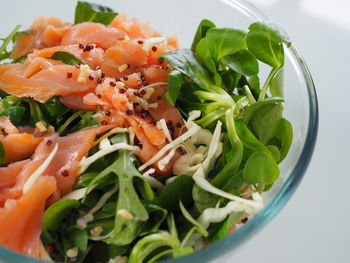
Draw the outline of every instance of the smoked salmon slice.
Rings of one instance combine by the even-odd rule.
[[[19,58],[26,55],[30,53],[35,49],[40,49],[59,45],[62,40],[62,38],[65,34],[71,27],[71,24],[65,22],[58,18],[52,17],[39,17],[34,20],[32,25],[28,31],[20,33],[18,36],[11,55],[12,58]]]
[[[4,246],[8,248],[31,257],[39,258],[39,244],[46,200],[56,191],[56,181],[54,177],[48,176],[41,176],[36,181],[28,192],[20,197],[18,200],[8,199],[5,203],[4,207],[0,209],[0,245]]]

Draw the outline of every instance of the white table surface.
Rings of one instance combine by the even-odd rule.
[[[250,0],[277,23],[283,26],[306,60],[314,79],[318,95],[320,110],[320,117],[319,134],[313,158],[305,177],[294,195],[282,212],[254,238],[248,242],[235,254],[230,262],[248,263],[263,262],[275,263],[314,262],[324,263],[335,262],[350,262],[350,206],[347,201],[350,184],[350,174],[347,169],[350,165],[349,151],[350,145],[350,101],[350,87],[348,80],[350,72],[350,0]],[[8,10],[14,10],[17,5],[18,14],[27,19],[25,8],[32,8],[30,1],[18,0],[8,2]],[[2,7],[0,28],[2,33],[17,21]],[[55,14],[58,1],[53,1],[51,11]],[[70,17],[68,13],[62,13],[62,18]],[[40,9],[40,5],[33,6]],[[21,2],[22,8],[18,6]]]
[[[348,167],[350,166],[350,115],[350,104],[349,100],[350,88],[347,80],[350,74],[350,0],[251,0],[258,8],[262,10],[289,33],[292,40],[301,52],[307,63],[313,76],[318,96],[320,116],[318,139],[312,160],[304,178],[296,192],[287,205],[277,217],[254,238],[242,247],[232,259],[232,262],[251,263],[259,262],[280,263],[310,262],[327,263],[350,262],[350,210],[349,199],[350,175]]]

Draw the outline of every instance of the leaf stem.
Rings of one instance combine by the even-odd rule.
[[[85,112],[83,111],[78,111],[76,112],[70,116],[64,124],[60,126],[57,132],[60,136],[61,134],[69,125],[69,124],[82,114]]]
[[[261,101],[265,99],[265,97],[267,90],[270,85],[271,80],[273,79],[282,68],[281,66],[279,67],[277,67],[273,68],[268,76],[259,95],[258,101]]]

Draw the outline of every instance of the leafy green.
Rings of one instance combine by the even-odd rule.
[[[182,86],[184,82],[184,78],[182,73],[176,70],[172,71],[171,71],[168,76],[168,86],[172,87],[165,93],[165,97],[168,102],[173,105],[175,105],[177,99],[181,91]]]
[[[6,153],[3,145],[0,141],[0,166],[4,164],[5,164],[6,160]]]
[[[141,201],[135,189],[134,185],[135,179],[139,179],[143,182],[138,185],[140,190],[144,195],[145,200],[150,202],[154,200],[154,194],[149,185],[143,178],[134,165],[134,157],[129,154],[126,150],[120,150],[117,158],[115,162],[104,170],[96,177],[91,181],[88,187],[87,194],[88,194],[94,189],[95,189],[99,182],[111,174],[119,180],[117,182],[119,190],[114,227],[111,236],[107,239],[109,243],[117,245],[127,245],[137,238],[141,232],[146,222],[149,218],[149,214],[145,206]],[[117,211],[126,211],[132,216],[131,220],[121,216],[121,214]],[[127,142],[126,135],[118,135],[120,142]]]
[[[59,98],[60,97],[53,97],[45,103],[46,110],[47,110],[51,118],[56,118],[60,116],[61,116],[69,111],[69,110],[66,106],[62,104]]]
[[[220,199],[221,198],[217,196],[204,190],[197,185],[194,185],[192,192],[194,203],[197,210],[201,213],[207,208],[213,207],[217,204]]]
[[[237,52],[232,55],[230,55],[223,57],[222,62],[225,66],[226,65],[234,71],[246,76],[253,76],[258,74],[259,70],[259,66],[258,62],[256,58],[250,51],[246,50],[242,50]]]
[[[257,22],[250,25],[249,30],[246,37],[246,42],[249,50],[261,61],[269,65],[273,68],[278,68],[284,65],[284,49],[282,44],[285,43],[289,46],[290,41],[286,35],[279,29],[274,25],[270,23]]]
[[[114,12],[111,8],[104,6],[87,2],[83,1],[78,1],[75,12],[75,19],[74,23],[77,24],[84,22],[93,22],[100,23],[106,25],[110,24],[110,23],[118,13]]]
[[[18,32],[21,27],[21,25],[17,25],[11,33],[5,38],[0,40],[4,41],[0,47],[0,61],[10,58],[11,52],[7,50],[10,43],[15,41],[16,36]]]
[[[199,41],[204,37],[205,37],[207,31],[211,28],[215,27],[215,24],[211,21],[207,19],[203,19],[198,26],[197,31],[196,31],[194,39],[192,43],[191,50],[194,51],[196,50],[196,47]]]
[[[180,208],[182,213],[188,222],[190,222],[200,234],[206,237],[207,235],[208,237],[208,233],[203,227],[203,226],[198,223],[191,215],[186,209],[180,200]]]
[[[293,135],[293,129],[291,123],[287,120],[283,118],[282,118],[280,122],[280,126],[276,132],[275,136],[279,141],[280,159],[279,157],[278,163],[282,162],[285,158],[290,149],[292,143]]]
[[[78,228],[79,227],[74,226],[70,226],[66,228],[65,227],[62,234],[62,238],[65,251],[64,255],[65,259],[65,262],[82,262],[86,256],[88,252],[88,235],[86,231]],[[78,256],[73,258],[75,259],[73,260],[67,256],[67,251],[75,248],[79,249],[78,250]]]
[[[77,58],[72,54],[68,52],[58,51],[59,52],[55,52],[50,58],[50,59],[63,62],[64,63],[68,65],[71,65],[84,64],[82,61]]]
[[[279,176],[279,168],[274,159],[271,155],[264,152],[254,152],[247,161],[244,167],[243,173],[243,177],[246,182],[252,184],[259,184],[260,189],[264,189],[265,185],[273,184],[277,180]]]
[[[158,198],[158,201],[160,205],[170,211],[179,211],[179,201],[186,205],[190,205],[193,201],[192,196],[192,188],[194,184],[192,177],[186,175],[182,175],[177,177],[174,181],[166,185],[162,190]]]

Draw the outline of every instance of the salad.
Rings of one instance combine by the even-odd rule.
[[[284,48],[291,44],[287,36],[274,25],[258,22],[251,25],[247,31],[230,28],[220,28],[206,18],[199,23],[191,48],[180,49],[175,37],[165,37],[145,23],[100,5],[79,1],[76,7],[74,24],[52,17],[38,17],[27,31],[21,31],[18,25],[2,42],[0,52],[0,245],[28,256],[48,261],[71,262],[142,263],[180,257],[194,252],[230,234],[264,208],[262,193],[270,190],[280,175],[279,164],[284,160],[291,146],[293,134],[290,122],[282,117],[283,107],[283,82]],[[266,67],[271,72],[265,77],[261,73],[260,67]]]

